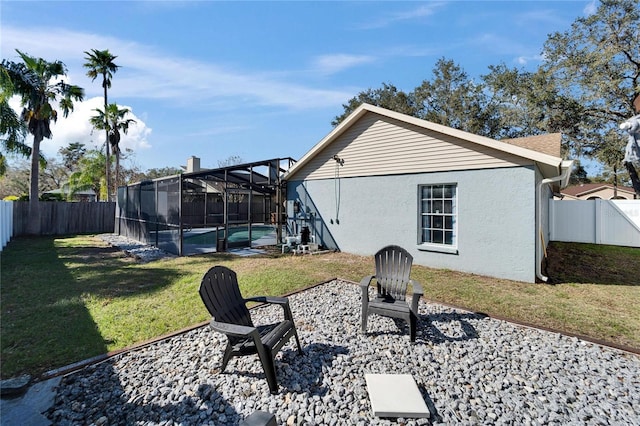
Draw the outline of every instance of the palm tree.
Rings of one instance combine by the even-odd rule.
[[[40,151],[40,144],[44,138],[51,138],[50,121],[57,121],[58,113],[52,104],[55,100],[59,99],[59,106],[65,118],[73,108],[73,100],[80,101],[84,98],[83,88],[65,83],[61,78],[66,76],[66,67],[61,61],[48,62],[41,58],[32,57],[16,49],[23,62],[19,63],[3,61],[3,66],[12,82],[14,93],[20,96],[23,109],[20,117],[27,126],[28,131],[34,138],[31,152],[30,195],[30,225],[29,232],[35,234],[39,233],[38,186]]]
[[[27,132],[26,124],[21,119],[14,109],[9,104],[9,100],[16,92],[8,71],[9,64],[4,60],[0,69],[0,144],[3,152],[0,153],[0,176],[4,175],[6,171],[6,159],[4,152],[23,156],[28,158],[31,154],[31,148],[23,142]]]
[[[102,198],[106,198],[105,178],[104,174],[105,170],[105,159],[104,154],[99,150],[91,150],[78,161],[78,169],[69,176],[69,180],[62,188],[70,200],[76,192],[84,190],[91,189]]]
[[[2,135],[0,142],[3,152],[0,153],[0,176],[4,175],[6,171],[6,159],[4,152],[20,155],[25,157],[29,157],[31,153],[31,148],[23,142],[26,132],[26,127],[24,123],[5,99],[3,94],[0,100],[0,135]]]
[[[84,58],[88,61],[84,64],[84,68],[88,68],[87,75],[94,81],[98,76],[102,76],[102,85],[104,92],[104,111],[106,111],[108,106],[108,99],[107,94],[108,88],[111,88],[111,80],[114,73],[118,71],[119,66],[112,62],[118,57],[111,54],[108,49],[100,51],[92,48],[91,52],[84,52],[87,56]],[[106,175],[107,201],[110,200],[110,166],[109,144],[109,128],[105,121],[104,131],[105,129],[105,147],[106,169]]]
[[[119,144],[121,138],[120,131],[126,134],[130,125],[137,122],[133,119],[125,119],[125,116],[131,112],[128,108],[124,108],[120,109],[116,103],[112,103],[107,106],[106,113],[98,108],[94,110],[98,113],[89,119],[94,128],[103,130],[106,125],[107,136],[112,152],[115,156],[116,160],[116,167],[115,165],[116,174],[115,181],[117,186],[120,180],[120,156],[121,152]]]

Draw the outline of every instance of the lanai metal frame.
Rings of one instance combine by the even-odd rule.
[[[251,223],[271,223],[277,227],[277,241],[281,241],[285,212],[284,204],[286,193],[282,176],[295,162],[292,158],[286,157],[228,166],[215,169],[200,170],[132,184],[118,188],[118,203],[116,211],[116,233],[150,244],[179,255],[183,255],[184,232],[194,227],[214,226],[224,228],[223,239],[217,242],[218,250],[226,248],[229,226],[240,223],[249,224],[249,244],[251,244]]]

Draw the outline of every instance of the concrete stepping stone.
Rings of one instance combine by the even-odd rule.
[[[430,417],[430,412],[411,374],[365,374],[365,378],[373,412],[374,415],[378,417],[426,418]]]

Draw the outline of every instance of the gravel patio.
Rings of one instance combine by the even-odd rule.
[[[65,376],[58,387],[54,405],[47,414],[53,424],[140,425],[236,425],[256,410],[268,411],[275,415],[278,424],[296,425],[443,424],[596,424],[601,425],[640,424],[640,356],[558,334],[520,326],[475,314],[421,301],[416,344],[410,344],[407,330],[390,319],[373,315],[369,320],[369,335],[360,334],[360,289],[356,283],[335,280],[289,296],[304,354],[299,356],[290,341],[275,359],[281,393],[271,396],[257,356],[232,359],[225,373],[218,372],[226,337],[203,327],[124,353]],[[365,382],[365,373],[412,374],[432,415],[429,419],[378,418],[373,416]],[[270,306],[253,309],[254,322],[258,323],[282,316],[280,308]]]

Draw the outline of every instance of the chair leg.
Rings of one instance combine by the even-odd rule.
[[[226,368],[228,363],[232,356],[232,346],[230,342],[229,341],[225,349],[225,351],[223,357],[221,368],[221,372],[224,372]]]
[[[293,332],[294,330],[294,335],[298,349],[298,353],[302,355],[303,353],[303,351],[302,351],[298,336],[297,331],[294,326]]]
[[[366,307],[363,303],[362,309],[362,313],[361,328],[361,332],[364,334],[366,334],[367,326],[368,315],[368,311],[367,306]]]
[[[412,312],[411,311],[409,320],[410,336],[410,341],[415,343],[416,335],[417,319],[416,315]]]
[[[361,296],[361,330],[362,334],[366,334],[368,314],[368,305],[369,299],[368,290],[368,286],[361,284],[362,295]],[[362,281],[365,282],[367,281]]]
[[[365,312],[363,312],[362,315],[362,319],[361,330],[362,334],[366,334],[367,326],[367,318],[368,314]]]
[[[271,394],[278,394],[278,386],[275,372],[275,368],[273,358],[271,353],[261,344],[257,345],[257,349],[258,355],[262,364],[269,387]]]

